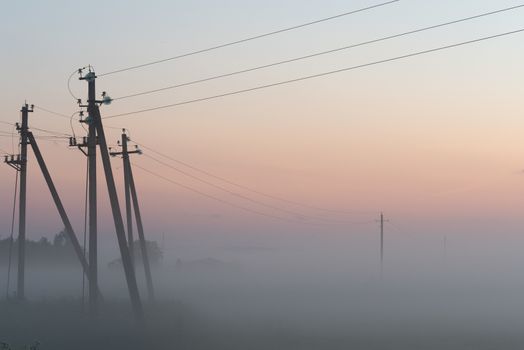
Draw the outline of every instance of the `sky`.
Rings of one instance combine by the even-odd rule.
[[[350,234],[376,231],[375,219],[382,210],[391,221],[411,233],[513,234],[520,231],[524,206],[524,152],[521,117],[523,33],[417,57],[230,97],[105,120],[108,142],[115,146],[122,128],[128,129],[132,140],[221,177],[271,195],[303,204],[299,206],[254,194],[172,163],[199,177],[266,204],[344,224],[309,225],[283,221],[246,212],[159,179],[137,167],[133,168],[148,234],[155,239],[173,234],[212,234],[216,232],[240,235],[294,233]],[[277,30],[379,3],[371,0],[347,1],[237,1],[94,1],[90,3],[71,1],[5,1],[0,17],[0,33],[3,92],[0,97],[0,121],[13,123],[19,120],[19,110],[24,101],[68,116],[79,110],[67,88],[68,76],[78,68],[91,64],[99,74]],[[98,91],[117,97],[318,52],[521,4],[517,1],[463,0],[402,0],[391,5],[223,49],[97,79]],[[101,108],[102,117],[189,100],[339,69],[524,28],[524,8],[415,35],[197,85],[119,101]],[[82,232],[86,157],[63,141],[40,140],[41,148],[77,232]],[[29,156],[28,238],[57,233],[62,227],[33,157]],[[144,155],[131,158],[133,163],[211,196],[272,215],[289,215],[228,194],[169,169],[149,157],[160,157],[144,148]],[[14,171],[5,165],[0,168],[0,235],[9,234]],[[69,121],[38,109],[30,115],[30,126],[72,134]],[[105,188],[100,186],[100,231],[111,238],[113,231]],[[87,84],[71,79],[72,95],[86,99]],[[112,163],[122,199],[122,160],[115,158]],[[1,136],[1,153],[13,153],[13,139]],[[71,126],[78,137],[86,134],[75,118]],[[309,206],[338,210],[341,214],[314,209]],[[13,127],[2,123],[0,131],[11,132]]]

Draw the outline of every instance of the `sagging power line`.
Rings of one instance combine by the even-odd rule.
[[[137,65],[106,72],[98,75],[100,77],[137,69],[158,64],[165,62],[187,57],[235,45],[274,35],[283,33],[328,21],[354,14],[363,12],[388,5],[401,1],[399,0],[393,0],[347,12],[305,23],[282,29],[269,32],[251,37],[214,46],[208,48],[190,52],[183,54],[171,57]],[[70,89],[71,93],[74,98],[77,98],[73,95]]]
[[[162,165],[193,179],[203,183],[234,196],[265,207],[293,215],[293,217],[332,223],[347,224],[357,224],[370,223],[367,221],[363,222],[361,221],[339,220],[333,218],[323,217],[306,213],[291,210],[278,206],[269,204],[259,200],[254,199],[233,191],[197,176],[179,168],[173,166],[147,154],[146,157]],[[244,190],[264,197],[304,208],[313,209],[328,212],[334,212],[347,215],[355,215],[355,212],[335,211],[331,209],[320,208],[274,196],[250,188],[231,181],[191,165],[185,162],[182,162],[155,150],[140,143],[134,142],[139,146],[152,152],[166,159],[180,164],[199,173]],[[358,214],[368,215],[374,212],[359,212]]]
[[[340,220],[315,216],[299,212],[264,202],[230,190],[229,189],[197,176],[193,175],[188,172],[173,166],[156,158],[149,155],[144,155],[148,158],[164,166],[184,175],[192,179],[205,184],[211,187],[219,190],[233,196],[257,205],[289,215],[293,218],[298,218],[307,221],[317,221],[326,223],[351,224],[355,224],[357,223],[345,220]]]
[[[179,88],[193,85],[215,80],[247,73],[308,59],[351,49],[381,42],[410,35],[448,26],[506,12],[524,7],[524,4],[509,7],[472,16],[467,17],[409,31],[383,37],[341,47],[284,60],[267,64],[218,75],[163,87],[159,88],[130,94],[116,97],[112,99],[114,101],[137,97]]]
[[[55,116],[63,118],[68,119],[71,117],[67,115],[62,113],[56,112],[46,108],[42,107],[38,105],[34,105],[34,108],[40,110],[41,110]],[[75,72],[76,74],[76,71]]]
[[[216,95],[194,99],[184,101],[160,106],[137,110],[108,116],[103,119],[109,119],[126,116],[139,114],[147,112],[170,108],[202,102],[255,91],[267,89],[273,87],[299,82],[322,77],[382,64],[428,54],[449,49],[468,45],[524,32],[524,29],[520,29],[458,43],[412,53],[372,62],[316,74],[301,77],[269,84],[261,85],[250,88],[238,90]]]
[[[369,215],[376,213],[373,211],[347,211],[325,208],[303,203],[263,192],[239,183],[197,167],[186,162],[175,158],[136,141],[133,140],[137,145],[173,162],[184,166],[190,169],[225,183],[264,197],[303,208],[326,212],[350,215]]]
[[[250,213],[284,222],[295,223],[318,226],[318,224],[309,223],[298,219],[292,219],[285,217],[274,215],[267,213],[259,211],[227,201],[219,197],[211,195],[199,190],[181,183],[162,175],[152,171],[135,163],[131,163],[136,167],[149,174],[165,181],[200,195],[221,203]]]

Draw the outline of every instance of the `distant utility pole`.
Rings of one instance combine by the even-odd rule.
[[[103,93],[102,94],[103,100],[96,100],[96,73],[89,67],[89,72],[83,76],[83,69],[79,69],[80,79],[88,82],[88,98],[87,105],[82,105],[80,100],[79,102],[80,107],[87,107],[88,116],[82,121],[89,125],[89,132],[87,140],[87,144],[89,161],[89,198],[90,226],[89,249],[90,259],[93,259],[93,265],[89,275],[96,276],[96,249],[97,244],[96,221],[96,146],[99,146],[110,202],[119,247],[129,293],[135,315],[138,321],[142,322],[144,318],[142,303],[140,297],[135,274],[127,241],[114,178],[111,166],[108,148],[99,108],[100,104],[109,104],[112,100]],[[92,313],[96,315],[97,307],[96,293],[92,292],[97,288],[96,281],[94,278],[92,283],[90,280],[90,304],[92,308]],[[71,140],[72,145],[77,144],[76,140]]]
[[[384,223],[389,221],[387,220],[386,219],[385,221],[384,216],[382,212],[380,214],[380,218],[378,222],[380,223],[380,258],[381,274],[383,270],[384,250]]]
[[[30,144],[34,154],[51,194],[56,207],[62,220],[66,232],[82,266],[84,273],[87,273],[89,267],[82,250],[57,191],[35,138],[28,126],[28,114],[34,110],[32,105],[30,109],[26,103],[22,108],[22,122],[20,126],[17,122],[17,128],[20,134],[21,144],[21,154],[17,155],[6,156],[4,162],[15,169],[20,172],[19,205],[19,224],[18,247],[18,266],[17,297],[20,301],[25,299],[25,268],[26,220],[26,201],[27,157],[27,145]]]
[[[151,272],[150,263],[148,256],[147,247],[137,194],[129,156],[131,154],[142,154],[142,151],[136,147],[135,150],[128,150],[128,143],[129,139],[124,128],[123,130],[119,144],[121,147],[121,152],[110,152],[110,156],[122,156],[123,162],[126,210],[128,237],[128,242],[130,253],[134,251],[133,225],[132,218],[131,200],[133,203],[133,208],[135,215],[143,264],[145,272],[148,294],[149,300],[154,303],[154,291]],[[132,264],[136,264],[136,260],[134,260]],[[131,255],[132,260],[135,255]]]

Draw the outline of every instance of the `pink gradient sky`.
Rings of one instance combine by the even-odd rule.
[[[431,221],[438,232],[458,222],[471,223],[471,231],[476,231],[479,220],[507,221],[509,230],[521,221],[524,208],[524,151],[522,109],[523,44],[522,34],[452,50],[291,85],[202,103],[108,120],[105,125],[130,129],[132,139],[241,184],[296,201],[318,206],[363,213],[330,216],[342,220],[373,220],[380,210],[398,222],[410,222],[416,230]],[[120,12],[123,2],[98,3],[108,10],[96,15],[93,33],[78,23],[77,9],[69,3],[56,2],[57,11],[34,8],[24,29],[17,28],[15,18],[27,7],[11,2],[9,16],[0,14],[3,50],[4,86],[0,102],[0,121],[16,122],[23,100],[68,114],[76,107],[66,88],[67,75],[77,67],[90,63],[100,72],[168,56],[373,4],[369,1],[285,2],[274,1],[228,1],[220,5],[207,0],[188,4],[164,1],[147,6],[137,3]],[[117,96],[267,63],[518,4],[514,1],[405,1],[388,7],[209,54],[99,79],[98,88]],[[215,94],[372,61],[521,28],[524,9],[510,13],[279,68],[127,101],[118,101],[102,110],[103,116]],[[315,230],[340,232],[375,228],[345,225],[315,228],[277,222],[230,208],[177,187],[134,169],[146,224],[152,235],[173,231]],[[45,157],[77,229],[81,232],[85,159],[78,151],[67,149],[65,143],[42,142]],[[51,234],[62,228],[32,157],[29,166],[29,207],[28,236]],[[14,172],[6,166],[0,168],[1,209],[0,234],[8,234]],[[236,203],[257,208],[165,168],[142,156],[133,161],[173,179]],[[71,133],[68,121],[40,111],[31,114],[31,126]],[[112,230],[105,192],[101,187],[101,230]],[[72,86],[74,93],[84,97],[86,86],[74,79]],[[0,138],[0,148],[11,152],[11,138]],[[120,131],[107,128],[110,143],[116,143]],[[114,170],[121,186],[122,169]],[[86,44],[95,38],[93,53]],[[75,133],[84,134],[77,122]],[[113,165],[120,168],[120,160],[114,159]],[[322,213],[303,209],[314,216]]]

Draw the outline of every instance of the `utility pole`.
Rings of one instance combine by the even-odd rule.
[[[384,219],[384,215],[381,211],[380,216],[380,217],[378,221],[380,224],[380,262],[381,276],[383,271],[384,249],[384,223],[389,221]]]
[[[88,155],[92,156],[89,162],[89,194],[90,220],[92,219],[91,214],[96,208],[96,190],[94,177],[96,165],[95,159],[93,155],[93,146],[96,150],[97,138],[102,161],[111,207],[117,238],[129,293],[135,315],[139,322],[144,322],[144,316],[135,274],[126,237],[122,215],[118,199],[115,182],[110,161],[108,148],[99,108],[99,104],[109,104],[112,100],[103,93],[103,100],[96,100],[96,73],[90,69],[88,73],[82,76],[83,69],[79,70],[80,76],[79,80],[85,80],[88,84],[88,104],[80,107],[87,107],[88,115],[85,121],[89,125],[88,146]],[[96,249],[96,232],[92,230],[90,223],[90,257],[93,249]],[[92,297],[91,288],[95,288],[90,286],[90,301]],[[92,148],[92,153],[89,153],[89,148]],[[91,232],[95,233],[91,238]],[[96,260],[96,254],[93,255]],[[93,241],[95,245],[91,245]]]
[[[137,148],[129,152],[128,145],[129,138],[124,129],[122,133],[120,145],[122,149],[121,152],[110,152],[110,156],[117,156],[121,155],[123,160],[124,176],[124,181],[126,197],[126,208],[128,231],[128,242],[131,252],[134,248],[134,241],[132,233],[132,223],[131,200],[132,199],[139,239],[142,259],[144,265],[149,301],[153,303],[155,299],[150,264],[147,249],[147,243],[145,237],[136,188],[129,158],[129,154],[142,154],[142,151]]]
[[[88,303],[91,316],[96,317],[98,313],[98,276],[97,231],[97,177],[96,150],[97,140],[95,123],[88,121],[87,151],[88,163],[88,181],[89,231],[88,239],[89,243],[89,264],[90,268],[89,273],[89,299]],[[96,98],[95,79],[88,80],[88,105],[87,109],[90,117],[95,114]]]
[[[17,297],[22,301],[25,297],[25,281],[24,277],[25,267],[25,226],[26,186],[27,164],[27,145],[30,144],[38,164],[41,170],[54,202],[64,225],[65,231],[68,236],[83,269],[84,274],[87,274],[89,267],[82,250],[57,191],[34,136],[28,126],[28,113],[33,111],[33,107],[29,108],[26,103],[22,108],[22,122],[21,126],[17,124],[18,129],[21,135],[21,154],[16,156],[12,155],[10,157],[6,156],[4,162],[20,172],[21,182],[19,192],[20,199],[19,236],[18,276]]]
[[[131,259],[133,263],[133,266],[136,266],[136,262],[134,258],[134,248],[133,227],[132,220],[130,184],[130,178],[128,170],[127,172],[127,167],[129,163],[129,155],[127,143],[128,141],[128,137],[124,129],[121,136],[122,157],[123,161],[124,173],[124,182],[126,209],[127,230],[128,238],[128,242],[130,251]],[[112,152],[111,154],[113,157],[114,155]]]
[[[26,235],[26,206],[27,184],[27,149],[28,139],[27,135],[28,131],[28,113],[33,112],[33,108],[30,109],[26,102],[21,109],[22,117],[21,125],[19,128],[21,149],[20,166],[20,182],[19,205],[19,224],[18,247],[18,261],[17,284],[17,293],[16,295],[18,300],[25,300],[25,257]]]
[[[94,79],[88,79],[87,76],[79,79],[88,81],[88,105],[82,107],[87,107],[88,116],[85,120],[81,120],[81,122],[88,124],[88,134],[79,144],[75,138],[70,138],[70,147],[77,147],[88,157],[88,222],[89,224],[88,241],[89,251],[88,249],[89,266],[88,277],[89,275],[88,297],[89,313],[94,319],[98,314],[98,264],[97,209],[97,166],[96,147],[98,143],[98,139],[96,131],[96,126],[92,121],[96,106],[96,88]],[[82,69],[77,72],[82,75]],[[82,149],[87,147],[87,153]],[[83,117],[83,112],[80,112],[80,116]],[[80,105],[81,100],[77,101]]]
[[[382,212],[380,215],[380,254],[381,266],[383,265],[383,261],[384,245],[384,216]]]

